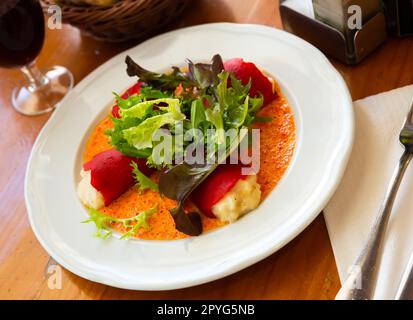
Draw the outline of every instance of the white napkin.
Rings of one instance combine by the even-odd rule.
[[[286,6],[293,10],[305,15],[313,19],[315,18],[313,4],[312,0],[285,0],[281,5]]]
[[[412,85],[353,102],[354,104],[356,129],[355,136],[355,142],[350,160],[342,181],[335,194],[324,211],[325,218],[335,257],[341,281],[345,279],[348,270],[358,255],[363,246],[380,207],[390,179],[403,152],[403,148],[398,141],[399,133],[408,112],[413,95],[413,85]],[[397,197],[389,223],[385,241],[383,255],[376,290],[375,299],[394,299],[401,279],[413,249],[413,162],[407,171]]]

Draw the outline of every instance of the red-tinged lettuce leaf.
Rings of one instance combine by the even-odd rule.
[[[170,212],[175,222],[177,230],[192,236],[196,236],[202,233],[202,224],[199,214],[195,212],[185,213],[184,208],[185,201],[190,194],[217,166],[217,164],[191,165],[183,163],[168,170],[160,175],[159,185],[159,189],[162,194],[178,202],[178,206],[172,210]]]
[[[185,87],[190,87],[194,85],[185,74],[180,71],[178,67],[173,67],[172,72],[168,74],[164,74],[152,72],[145,69],[139,65],[128,55],[125,60],[127,67],[127,74],[132,77],[133,76],[138,76],[139,80],[145,83],[154,89],[167,90],[174,90],[180,83]]]
[[[224,69],[224,64],[220,55],[217,54],[213,56],[211,64],[199,63],[194,64],[191,60],[187,59],[188,65],[188,78],[193,81],[197,83],[198,88],[202,89],[206,89],[212,86],[216,86],[219,82],[218,76]]]

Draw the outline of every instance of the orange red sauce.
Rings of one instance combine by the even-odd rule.
[[[261,200],[265,198],[277,184],[285,173],[292,158],[295,146],[296,130],[294,118],[292,110],[277,85],[276,90],[279,96],[272,103],[262,108],[259,115],[272,118],[271,122],[254,124],[254,128],[259,128],[261,143],[260,169],[256,179],[261,186],[262,195]],[[150,229],[139,229],[135,236],[140,239],[155,240],[175,240],[189,237],[176,230],[173,219],[168,212],[176,206],[176,201],[161,196],[150,189],[141,194],[136,187],[132,187],[124,194],[108,206],[101,209],[105,214],[119,218],[126,218],[134,216],[157,205],[158,211],[149,218]],[[112,148],[106,135],[105,130],[112,128],[112,122],[108,116],[99,123],[92,133],[88,141],[84,155],[84,161],[86,162],[92,159],[94,155]],[[204,233],[213,230],[226,224],[217,220],[202,216]],[[113,224],[112,227],[122,233],[126,231],[121,224]],[[155,173],[151,178],[156,181],[159,177]]]

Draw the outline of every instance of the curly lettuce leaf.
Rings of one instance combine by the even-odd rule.
[[[158,190],[158,184],[153,181],[139,170],[138,165],[134,162],[132,160],[131,165],[133,169],[133,174],[136,181],[136,184],[141,192],[143,192],[148,189],[150,189],[156,192],[160,191]]]
[[[105,132],[110,138],[109,143],[115,147],[119,151],[123,154],[127,156],[139,158],[147,158],[151,153],[151,149],[142,149],[138,150],[127,142],[123,135],[123,130],[133,127],[137,125],[142,122],[140,119],[132,118],[122,120],[112,117],[112,120],[114,124],[114,128],[110,129]]]
[[[173,92],[169,91],[163,91],[156,89],[151,88],[153,87],[147,86],[142,86],[140,90],[140,95],[144,97],[147,100],[157,99],[168,98],[173,98]]]
[[[246,96],[244,103],[235,105],[225,110],[224,115],[225,123],[227,127],[235,128],[239,128],[244,124],[248,114],[249,98],[249,96]]]
[[[249,109],[249,98],[248,93],[250,89],[250,83],[243,87],[242,83],[233,76],[226,72],[223,72],[219,75],[220,83],[217,88],[218,103],[223,114],[223,120],[226,128],[234,128],[236,129],[244,125]],[[229,78],[231,81],[231,86],[228,85]]]
[[[153,214],[157,212],[157,208],[153,207],[134,216],[130,218],[117,218],[106,215],[100,211],[95,209],[89,208],[89,218],[81,223],[86,223],[93,222],[95,225],[97,230],[95,236],[105,239],[112,235],[112,230],[108,227],[109,223],[121,223],[125,228],[130,229],[119,239],[125,239],[134,235],[141,228],[150,229],[149,219]]]
[[[125,99],[124,99],[116,93],[114,91],[113,94],[115,97],[117,104],[120,108],[121,110],[124,109],[128,109],[143,101],[143,96],[134,94],[129,96]]]
[[[155,105],[164,103],[168,105],[167,107],[157,107],[165,113],[153,116],[146,119],[136,126],[123,130],[123,136],[128,144],[139,150],[153,147],[153,143],[152,139],[157,130],[158,130],[165,125],[173,124],[177,121],[185,120],[186,116],[180,111],[179,99],[159,99],[145,102],[145,104],[150,104]],[[133,108],[139,109],[141,104],[139,104]],[[128,115],[122,115],[122,118],[128,118]]]
[[[233,128],[238,129],[243,126],[249,126],[256,120],[256,115],[263,105],[264,101],[263,97],[261,96],[254,98],[249,96],[249,92],[251,87],[251,81],[245,86],[233,75],[226,72],[223,72],[219,75],[220,83],[217,87],[217,97],[220,108],[223,114],[223,117],[225,129]]]

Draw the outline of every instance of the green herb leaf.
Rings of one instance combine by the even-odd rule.
[[[225,132],[224,127],[223,116],[219,106],[217,105],[212,109],[207,109],[205,110],[206,118],[209,122],[213,124],[216,130],[215,131],[215,137],[211,137],[211,138],[216,144],[220,144],[224,143],[225,139]]]
[[[248,95],[250,88],[250,82],[244,87],[241,82],[232,75],[226,72],[223,72],[219,75],[220,83],[217,87],[217,93],[218,101],[222,115],[225,129],[232,128],[238,129],[242,126],[249,125],[252,121],[255,114],[260,107],[261,99],[254,99],[249,97]],[[231,85],[228,84],[230,76]]]
[[[117,93],[113,92],[113,93],[115,96],[117,103],[117,104],[120,108],[121,109],[128,109],[143,101],[142,98],[142,96],[138,95],[130,95],[128,98],[124,99],[120,97]]]
[[[124,223],[125,226],[130,227],[129,231],[122,235],[121,240],[131,237],[141,228],[148,229],[150,228],[149,222],[148,222],[150,217],[155,213],[157,212],[157,207],[156,209],[155,207],[148,210],[142,212],[136,216],[130,219],[122,219],[126,224]]]
[[[205,137],[204,139],[205,134],[205,130],[206,130],[208,125],[205,125],[207,121],[206,118],[205,108],[201,100],[197,99],[192,102],[191,109],[190,122],[191,120],[191,129],[193,130],[192,134],[193,140],[197,142],[198,143],[204,143]],[[204,134],[200,139],[195,131],[195,129],[197,129],[201,130]]]
[[[147,86],[142,86],[140,90],[140,95],[144,97],[147,100],[157,99],[168,98],[173,98],[173,92],[169,91],[164,91],[158,90],[146,85]]]
[[[233,106],[227,109],[225,113],[225,121],[227,126],[234,128],[238,128],[242,126],[245,122],[248,112],[249,100],[249,96],[246,96],[244,103]]]
[[[204,121],[206,120],[205,109],[201,101],[202,100],[195,100],[192,102],[191,109],[191,113],[190,117],[192,128],[195,129],[199,128],[200,124]]]
[[[81,223],[86,223],[93,222],[96,226],[97,230],[95,236],[100,237],[106,239],[113,233],[108,226],[109,223],[122,223],[124,227],[130,229],[119,239],[125,239],[132,236],[137,232],[139,228],[143,228],[147,229],[150,227],[148,220],[153,214],[157,212],[157,208],[153,207],[134,216],[130,218],[115,218],[107,215],[95,209],[91,208],[89,210],[89,214],[90,218]]]
[[[150,189],[154,191],[158,192],[158,185],[148,177],[142,173],[139,169],[137,164],[133,161],[132,160],[131,165],[133,168],[133,174],[136,181],[136,183],[138,187],[141,192],[145,191],[146,189]]]
[[[82,223],[86,223],[93,222],[94,223],[96,227],[96,231],[95,236],[98,237],[104,238],[104,239],[108,237],[112,234],[112,231],[108,228],[107,223],[112,222],[112,218],[106,215],[95,209],[91,208],[89,210],[89,214],[90,218],[84,221],[82,221]]]

